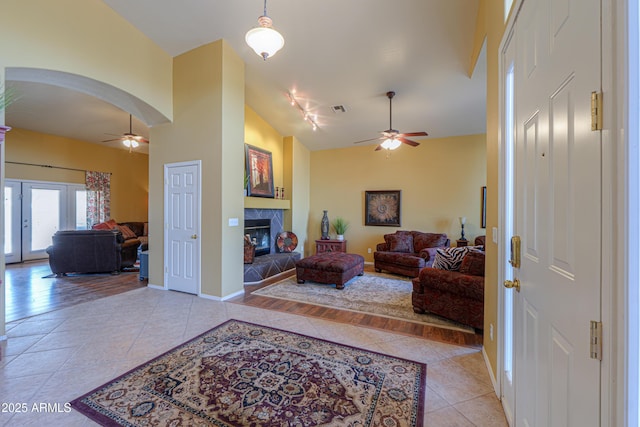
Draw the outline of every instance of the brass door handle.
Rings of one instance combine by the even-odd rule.
[[[192,236],[191,234],[191,239],[197,239],[197,234],[193,234]]]
[[[505,280],[504,282],[504,286],[507,288],[513,288],[518,292],[520,292],[520,282],[516,277],[513,281],[509,280]]]

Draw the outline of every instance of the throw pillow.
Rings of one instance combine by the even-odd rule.
[[[119,229],[123,236],[125,240],[126,240],[138,237],[136,235],[128,226],[124,225],[117,225],[118,230]]]
[[[439,269],[453,271],[458,271],[463,260],[469,251],[469,247],[456,247],[452,248],[443,248],[437,250],[432,267]]]
[[[485,272],[485,256],[483,252],[476,251],[470,250],[464,258],[461,264],[459,269],[460,273],[476,276],[484,276]]]
[[[386,240],[389,248],[389,251],[394,252],[409,253],[413,252],[413,239],[411,234],[393,234],[388,236]]]
[[[96,224],[92,226],[92,229],[103,230],[110,230],[116,228],[118,226],[117,222],[113,219],[108,220],[108,221]]]
[[[110,230],[110,228],[108,224],[104,222],[102,223],[94,224],[92,227],[92,229],[99,230]]]

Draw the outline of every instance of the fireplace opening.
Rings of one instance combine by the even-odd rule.
[[[270,219],[245,219],[245,224],[244,231],[245,235],[249,235],[251,241],[256,244],[255,256],[265,255],[270,253],[271,232],[270,225]]]

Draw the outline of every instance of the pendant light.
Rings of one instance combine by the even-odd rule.
[[[274,55],[284,46],[284,38],[279,32],[272,28],[272,19],[267,16],[266,0],[264,0],[264,15],[258,18],[259,27],[249,30],[246,34],[245,39],[248,45],[261,57],[266,61],[266,59]]]

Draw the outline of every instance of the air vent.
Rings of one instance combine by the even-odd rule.
[[[342,105],[334,105],[336,106],[332,106],[331,109],[334,113],[344,113],[346,112],[346,108]]]

